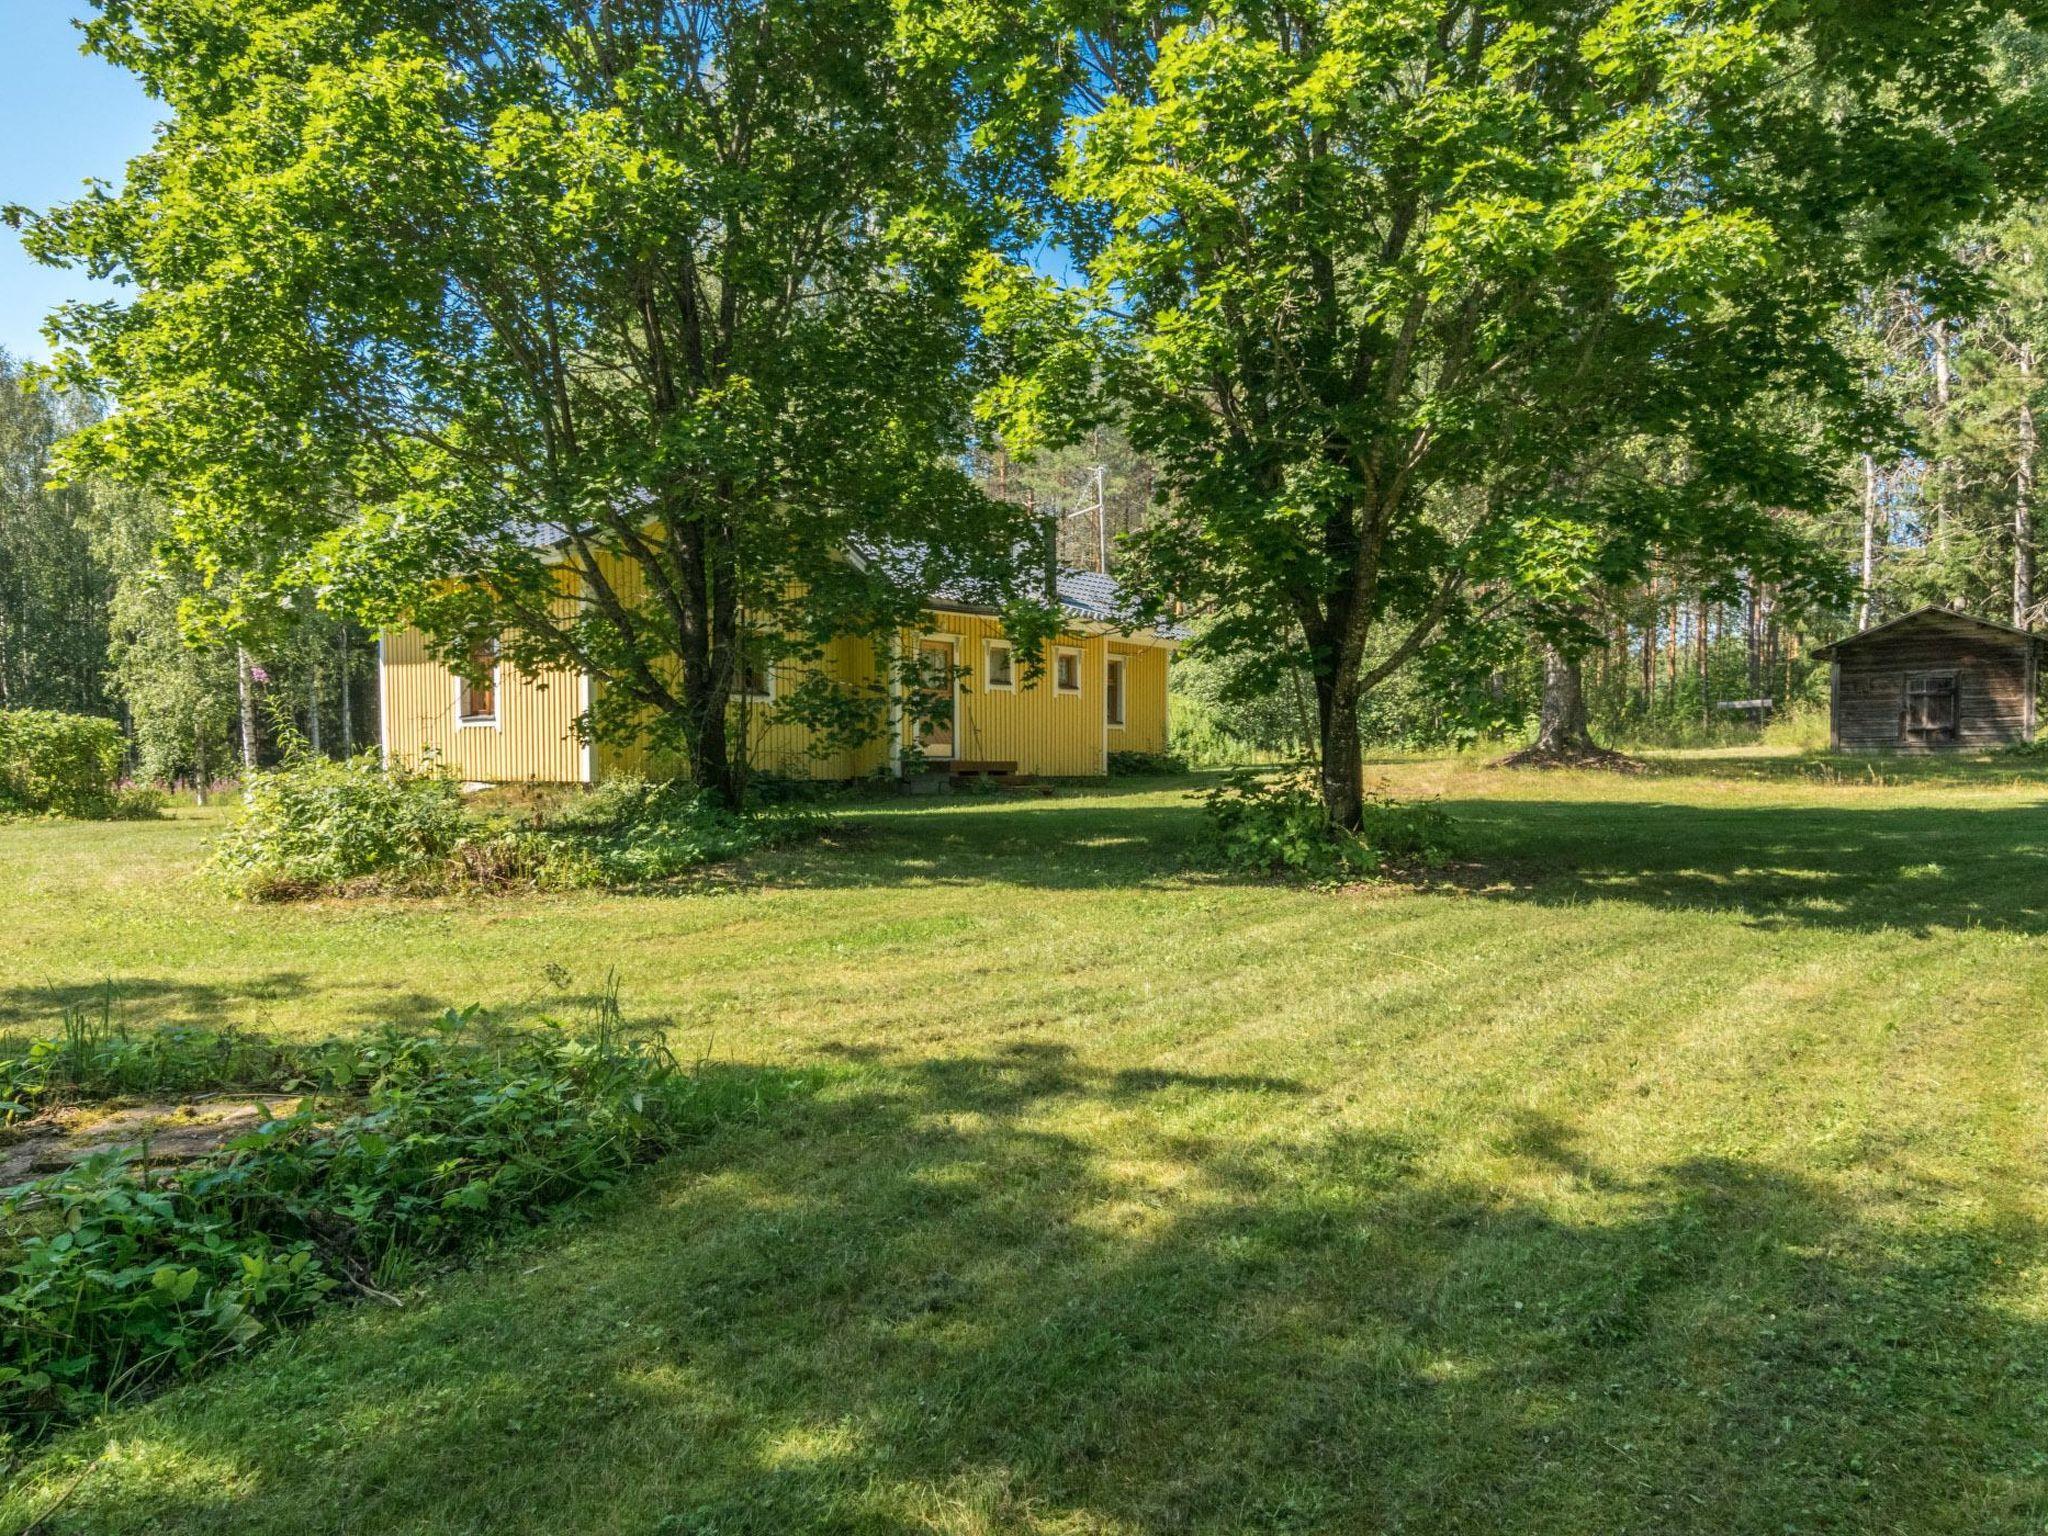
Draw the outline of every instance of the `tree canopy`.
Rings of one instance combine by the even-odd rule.
[[[622,0],[596,8],[563,0],[102,0],[88,45],[139,75],[170,115],[122,184],[24,221],[32,250],[130,280],[128,302],[70,305],[53,320],[61,379],[117,396],[121,410],[77,439],[74,464],[160,488],[172,503],[171,539],[204,581],[214,618],[230,631],[305,589],[374,623],[416,622],[458,663],[489,638],[520,667],[576,666],[598,679],[591,727],[684,749],[700,782],[730,797],[738,792],[727,705],[750,645],[801,658],[839,634],[880,633],[912,616],[939,577],[1007,599],[1027,518],[979,493],[965,470],[972,329],[961,282],[982,240],[952,165],[958,112],[949,78],[905,63],[884,0]],[[845,723],[845,702],[799,687],[785,706]]]
[[[1208,643],[1284,661],[1274,636],[1297,633],[1317,693],[1325,807],[1342,824],[1359,814],[1359,696],[1451,626],[1517,596],[1565,595],[1637,571],[1653,550],[1794,560],[1781,508],[1818,508],[1834,496],[1840,464],[1886,431],[1842,345],[1839,317],[1862,287],[1911,275],[1934,307],[1967,307],[1978,287],[1946,237],[1995,209],[2038,167],[2043,117],[2033,92],[2000,87],[1984,37],[2006,10],[1978,4],[1500,3],[1488,0],[1204,0],[1136,9],[1030,12],[1006,29],[1034,68],[995,48],[983,139],[1039,149],[1040,183],[1007,203],[1024,231],[1057,230],[1083,279],[1066,288],[1015,263],[984,269],[984,314],[1011,346],[1011,375],[987,402],[1014,437],[1060,438],[1113,397],[1173,501],[1139,538],[1149,587],[1213,610]],[[987,54],[990,34],[959,30],[963,58]]]

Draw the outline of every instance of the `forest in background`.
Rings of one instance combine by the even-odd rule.
[[[1653,568],[1644,581],[1585,593],[1581,618],[1600,638],[1577,653],[1595,735],[1620,745],[1681,745],[1752,738],[1767,720],[1785,740],[1824,740],[1825,668],[1809,658],[1814,645],[1932,602],[2031,628],[2044,618],[2035,517],[2039,359],[2048,348],[2047,211],[2035,205],[1972,237],[1964,254],[1983,284],[1981,306],[1964,322],[1937,315],[1909,287],[1877,295],[1843,318],[1863,362],[1874,417],[1889,422],[1891,448],[1842,466],[1837,500],[1820,516],[1783,513],[1830,555],[1842,578],[1832,601],[1790,595],[1740,569]],[[189,629],[183,603],[198,578],[159,558],[164,512],[147,496],[103,484],[50,484],[54,445],[90,418],[91,405],[34,388],[21,365],[0,354],[0,708],[44,708],[117,717],[131,743],[134,776],[160,782],[209,783],[234,776],[246,754],[269,762],[287,732],[332,755],[358,750],[376,739],[375,635],[324,614],[315,594],[271,616],[264,636],[243,648]],[[1376,690],[1366,706],[1367,739],[1376,746],[1425,748],[1521,736],[1534,718],[1542,690],[1541,641],[1510,615],[1428,654]],[[975,465],[985,490],[1056,521],[1062,563],[1117,573],[1121,538],[1143,526],[1160,496],[1153,467],[1119,430],[1102,426],[1076,445],[1024,459],[991,452]],[[1206,659],[1194,645],[1176,668],[1178,744],[1198,761],[1293,754],[1313,742],[1314,702],[1305,677],[1278,689],[1245,686],[1233,664]]]
[[[1595,736],[1620,745],[1680,746],[1769,737],[1802,745],[1825,744],[1826,666],[1810,658],[1813,647],[1933,603],[2030,629],[2048,618],[2036,529],[2039,359],[2048,348],[2048,208],[2036,204],[1971,237],[1962,254],[1982,285],[1979,310],[1965,321],[1938,315],[1912,287],[1873,295],[1841,320],[1861,361],[1873,419],[1884,422],[1890,448],[1842,465],[1835,502],[1821,514],[1778,514],[1825,553],[1837,578],[1832,591],[1791,593],[1742,569],[1656,563],[1642,580],[1583,593],[1581,617],[1590,632],[1576,655]],[[1366,704],[1367,740],[1377,746],[1426,748],[1519,737],[1533,724],[1543,688],[1542,641],[1525,625],[1489,623],[1456,651],[1439,648],[1379,688]],[[1119,570],[1118,538],[1141,527],[1155,507],[1156,475],[1144,455],[1113,429],[1097,429],[1085,442],[1023,463],[995,458],[980,467],[986,489],[1057,516],[1062,562],[1081,568]],[[1314,743],[1314,702],[1304,674],[1277,691],[1192,647],[1177,665],[1178,731],[1197,756],[1290,755]]]
[[[206,788],[239,775],[244,759],[273,762],[286,735],[296,734],[325,753],[348,754],[376,741],[375,637],[322,611],[315,594],[269,617],[262,639],[243,648],[189,629],[183,607],[198,578],[161,557],[166,513],[144,494],[102,482],[52,484],[53,453],[61,439],[94,417],[92,404],[36,388],[21,365],[0,351],[0,709],[43,709],[116,718],[129,742],[130,774],[139,780]]]

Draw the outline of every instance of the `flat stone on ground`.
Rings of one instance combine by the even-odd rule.
[[[151,1163],[183,1163],[207,1155],[267,1119],[292,1113],[300,1103],[298,1096],[226,1094],[216,1098],[131,1105],[101,1115],[75,1105],[45,1111],[14,1130],[8,1143],[0,1148],[0,1188],[12,1187],[45,1173],[57,1171],[103,1151],[145,1146]]]

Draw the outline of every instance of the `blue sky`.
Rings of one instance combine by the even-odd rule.
[[[118,183],[127,159],[147,148],[159,110],[131,76],[79,52],[79,36],[70,19],[88,11],[87,0],[0,0],[0,205],[18,203],[39,208],[77,196],[85,179],[95,177]],[[24,254],[13,232],[0,225],[0,348],[17,357],[44,357],[49,349],[39,333],[43,318],[59,302],[107,291],[76,273],[42,266]]]

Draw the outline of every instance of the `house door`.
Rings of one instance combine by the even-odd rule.
[[[926,757],[937,760],[952,760],[955,756],[957,701],[956,654],[952,640],[928,640],[921,641],[919,650],[920,694],[918,713],[920,724],[919,744]]]

